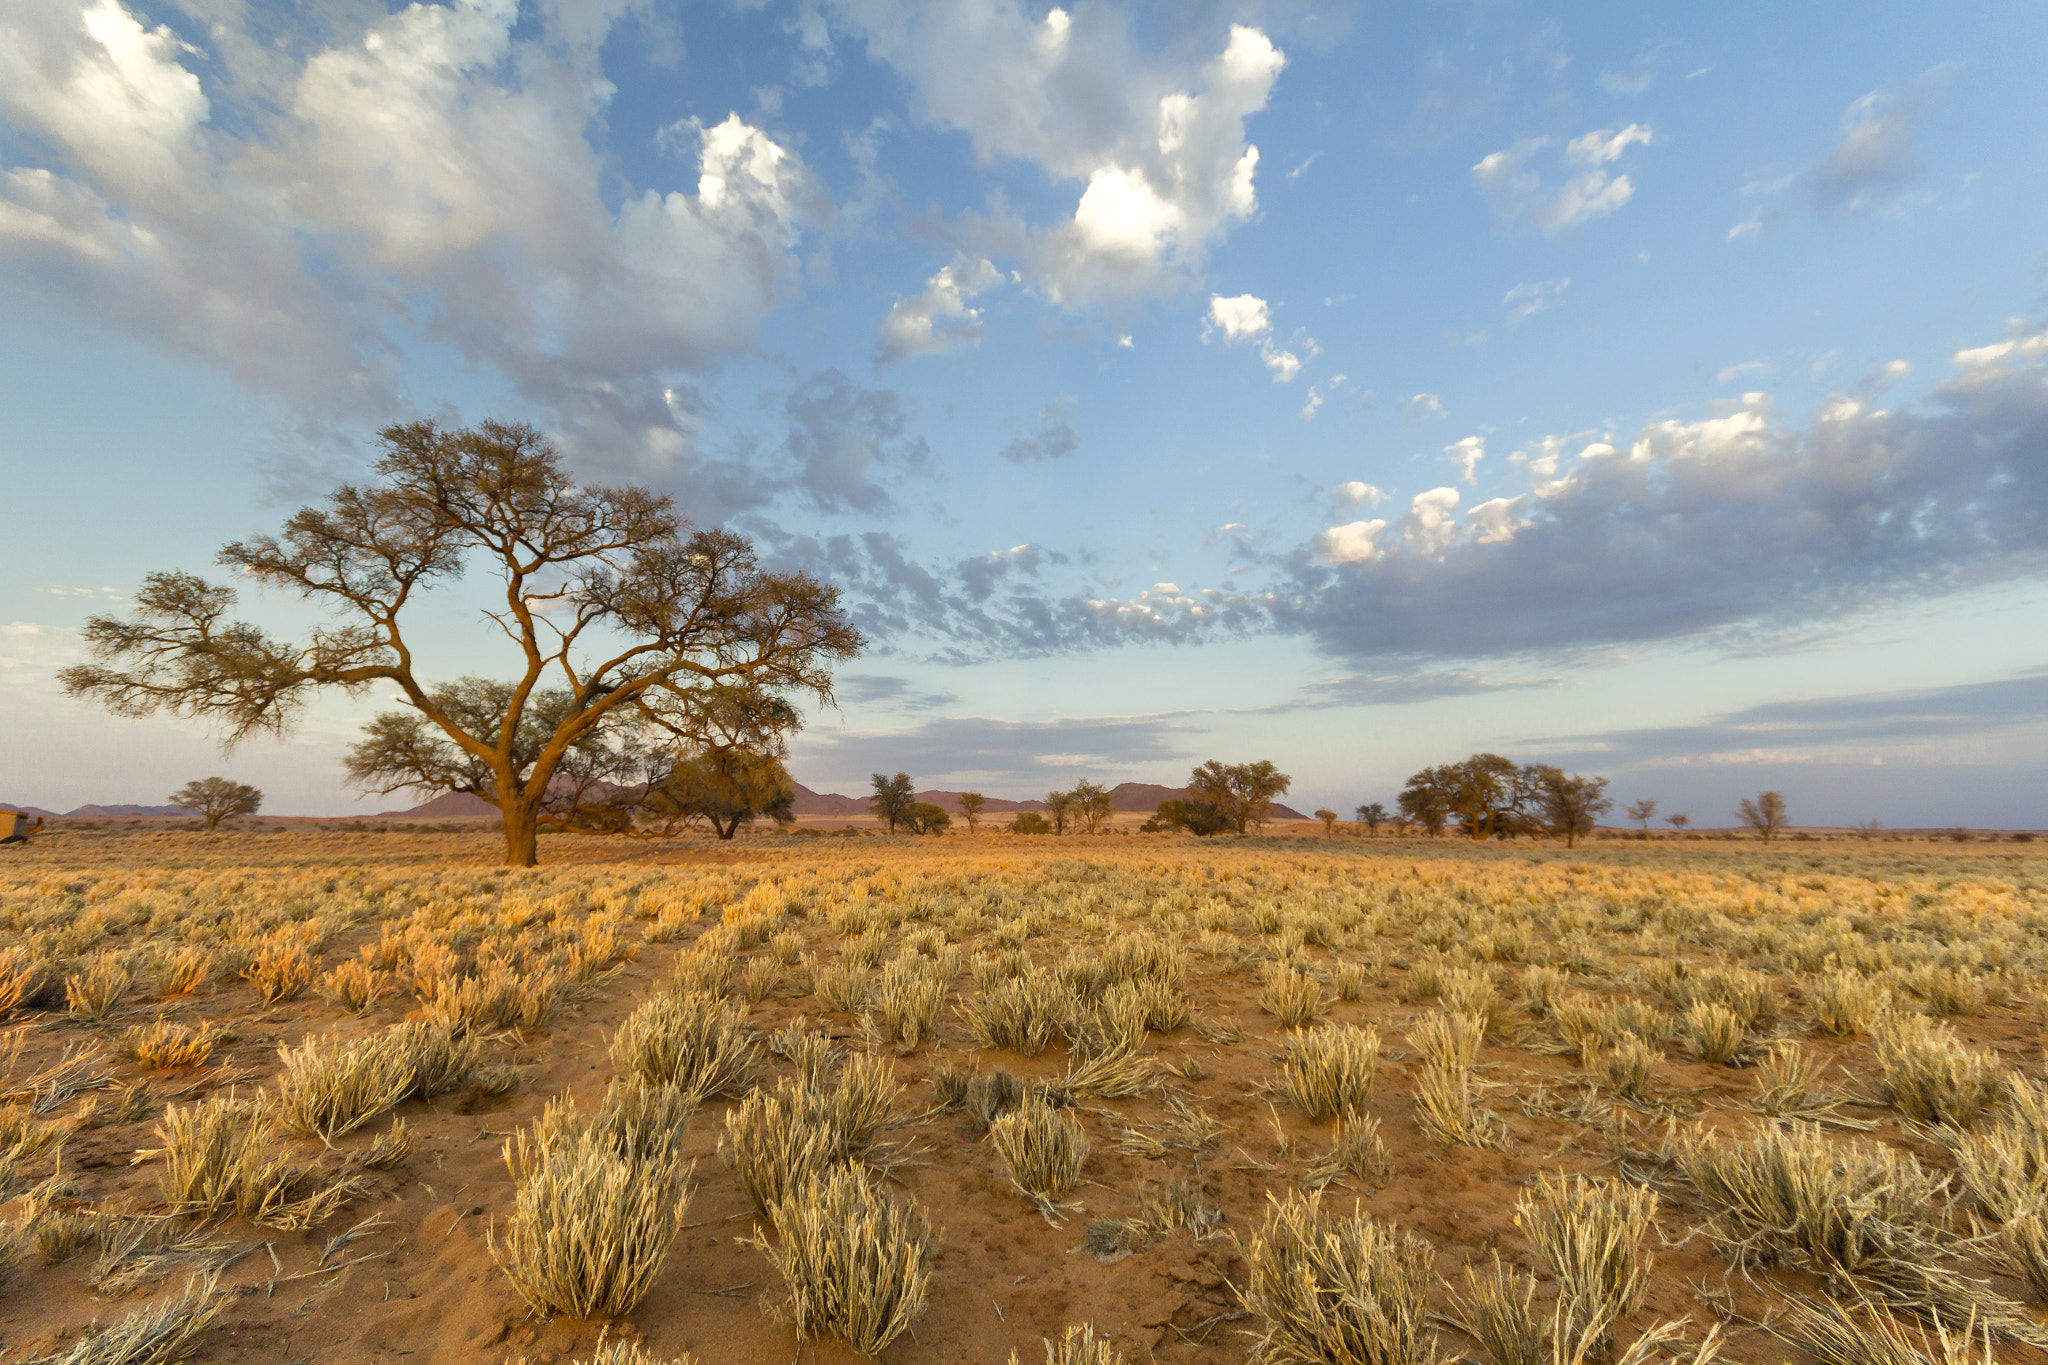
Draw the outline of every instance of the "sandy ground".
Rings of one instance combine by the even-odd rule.
[[[1236,1240],[1255,1226],[1269,1194],[1295,1188],[1332,1136],[1274,1094],[1283,1034],[1256,1006],[1257,977],[1190,953],[1189,988],[1202,1016],[1238,1019],[1243,1040],[1213,1045],[1192,1028],[1151,1040],[1156,1060],[1175,1071],[1157,1092],[1131,1100],[1088,1102],[1080,1112],[1093,1146],[1074,1212],[1051,1226],[1011,1191],[994,1153],[951,1116],[929,1111],[928,1072],[941,1065],[1003,1066],[1027,1078],[1060,1073],[1068,1060],[1057,1045],[1038,1059],[970,1051],[950,1010],[939,1041],[893,1059],[906,1090],[889,1140],[915,1153],[894,1178],[929,1210],[939,1243],[928,1313],[882,1357],[889,1362],[1004,1362],[1014,1347],[1036,1360],[1039,1339],[1085,1319],[1108,1331],[1132,1363],[1244,1361],[1253,1328],[1230,1288],[1245,1275]],[[546,1026],[492,1044],[525,1074],[518,1092],[492,1100],[470,1091],[400,1108],[416,1137],[412,1154],[327,1225],[296,1235],[225,1222],[213,1234],[248,1251],[221,1278],[237,1295],[199,1349],[200,1360],[265,1362],[566,1360],[594,1345],[600,1324],[533,1320],[493,1261],[489,1236],[513,1203],[502,1145],[557,1094],[595,1105],[610,1075],[606,1043],[625,1015],[666,981],[673,959],[713,917],[677,943],[643,945]],[[1406,945],[1386,943],[1386,981],[1330,1011],[1333,1022],[1376,1024],[1386,1042],[1374,1107],[1391,1161],[1390,1178],[1375,1187],[1340,1183],[1326,1195],[1429,1238],[1446,1284],[1471,1260],[1533,1261],[1510,1215],[1514,1198],[1542,1171],[1612,1172],[1657,1147],[1664,1118],[1741,1124],[1754,1081],[1745,1071],[1689,1061],[1674,1049],[1657,1071],[1656,1104],[1585,1124],[1517,1102],[1570,1081],[1572,1060],[1490,1040],[1479,1058],[1510,1136],[1506,1151],[1437,1146],[1417,1130],[1410,1105],[1414,1053],[1401,1035],[1427,1006],[1402,998]],[[147,1210],[156,1198],[154,1165],[133,1165],[164,1105],[263,1084],[275,1070],[275,1048],[317,1033],[357,1034],[400,1020],[418,1004],[403,991],[356,1019],[313,994],[265,1009],[245,982],[225,981],[170,1001],[138,988],[109,1022],[89,1026],[57,1010],[17,1012],[25,1074],[75,1048],[108,1047],[123,1027],[158,1017],[231,1025],[236,1039],[199,1072],[151,1072],[109,1059],[111,1083],[151,1082],[150,1112],[133,1122],[112,1121],[106,1090],[87,1095],[65,1112],[101,1111],[63,1144],[63,1166],[95,1206]],[[760,1306],[774,1273],[746,1239],[756,1220],[716,1153],[726,1103],[714,1101],[692,1122],[687,1148],[699,1160],[687,1224],[653,1293],[625,1320],[602,1329],[706,1362],[849,1362],[857,1357],[832,1341],[803,1346]],[[143,832],[80,836],[8,853],[0,888],[54,891],[103,869],[391,867],[488,868],[495,855],[487,835],[225,835],[211,839]],[[0,1292],[0,1349],[17,1361],[55,1351],[152,1297],[102,1298],[88,1284],[91,1254],[53,1266],[31,1249]],[[1666,1195],[1654,1287],[1636,1326],[1682,1316],[1703,1327],[1716,1304],[1753,1317],[1763,1300],[1691,1227],[1697,1217],[1683,1191]],[[1179,1177],[1225,1214],[1221,1235],[1198,1241],[1185,1230],[1109,1264],[1080,1249],[1088,1221],[1131,1214],[1139,1186]],[[549,839],[542,856],[560,862],[689,870],[762,856],[765,840],[655,847]],[[1090,841],[949,840],[948,853],[1007,867],[1042,857],[1138,858],[1187,844],[1107,838]],[[1165,1133],[1169,1095],[1201,1105],[1225,1130],[1212,1149],[1149,1159],[1117,1151],[1126,1130]],[[2038,1074],[2041,1031],[2018,1002],[1956,1023],[1965,1037]],[[1869,1100],[1867,1044],[1806,1036],[1864,1120],[1893,1118]],[[751,1010],[763,1031],[805,1014],[857,1045],[856,1023],[808,998],[778,993]],[[1285,845],[1217,842],[1200,850],[1219,865],[1353,854],[1291,840]],[[1736,1320],[1729,1356],[1739,1361],[1788,1359],[1793,1351]],[[1418,875],[1403,858],[1376,856],[1350,862],[1359,883]],[[377,935],[373,924],[327,946],[323,960],[339,963]],[[899,839],[877,857],[914,861],[932,844]],[[818,922],[802,927],[812,951],[830,951],[838,936]],[[369,1234],[326,1255],[329,1239],[371,1217]],[[1795,1293],[1810,1288],[1796,1272],[1775,1272],[1772,1282]],[[1449,1351],[1476,1350],[1459,1332],[1445,1331]],[[2041,854],[2013,849],[2006,855],[2039,869]],[[387,1120],[342,1141],[365,1146]],[[172,1273],[155,1287],[157,1297],[184,1282]],[[1063,945],[1033,942],[1041,959]]]

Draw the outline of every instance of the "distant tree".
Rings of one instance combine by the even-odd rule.
[[[1367,827],[1370,834],[1376,838],[1378,827],[1389,819],[1388,813],[1382,803],[1372,802],[1358,806],[1355,812],[1357,820]]]
[[[1052,791],[1045,796],[1044,800],[1055,835],[1065,835],[1070,824],[1078,823],[1077,801],[1073,793],[1065,791]]]
[[[913,832],[919,834],[940,834],[950,827],[950,816],[943,808],[933,803],[913,802],[905,818]]]
[[[1456,778],[1451,766],[1443,765],[1424,769],[1411,776],[1397,799],[1397,806],[1403,818],[1418,824],[1432,837],[1441,837],[1452,812],[1451,797]]]
[[[1666,822],[1671,825],[1675,832],[1682,833],[1691,826],[1690,815],[1681,812],[1672,814],[1664,817]]]
[[[958,798],[958,803],[970,833],[975,832],[978,828],[978,822],[987,799],[983,793],[969,791],[961,793]]]
[[[1192,771],[1189,788],[1192,799],[1214,806],[1225,815],[1236,832],[1242,834],[1262,827],[1270,817],[1274,799],[1286,793],[1292,780],[1267,759],[1253,763],[1226,765],[1217,760],[1210,760]]]
[[[1113,799],[1110,790],[1090,780],[1082,779],[1068,794],[1073,802],[1073,813],[1088,834],[1098,834],[1113,816]]]
[[[1218,807],[1208,802],[1179,799],[1172,799],[1159,804],[1154,818],[1158,825],[1171,829],[1183,829],[1200,837],[1206,837],[1232,829],[1234,825],[1230,817]]]
[[[1609,779],[1565,773],[1555,766],[1541,765],[1537,769],[1538,795],[1537,802],[1545,827],[1549,833],[1566,839],[1568,848],[1574,846],[1576,838],[1592,833],[1598,816],[1611,808],[1613,801],[1605,795]]]
[[[1010,825],[1011,831],[1016,834],[1039,835],[1054,832],[1054,825],[1040,813],[1028,810],[1019,812],[1013,818]]]
[[[637,818],[618,821],[616,832],[634,834],[667,834],[685,825],[704,823],[723,841],[733,839],[738,828],[766,814],[784,827],[794,821],[795,784],[778,758],[737,747],[699,754],[678,762],[643,794],[637,794],[631,814]]]
[[[168,804],[199,814],[204,820],[207,831],[212,832],[226,818],[257,813],[264,795],[256,788],[221,777],[210,777],[190,782],[169,798]]]
[[[1324,808],[1320,808],[1313,812],[1315,818],[1322,822],[1326,833],[1326,837],[1334,837],[1336,825],[1340,817],[1336,811]]]
[[[585,813],[561,800],[559,779],[580,767],[578,787],[603,794],[607,820],[616,818],[615,788],[645,783],[650,730],[665,745],[672,725],[702,711],[695,698],[708,689],[831,699],[831,663],[854,656],[865,642],[839,609],[837,591],[805,575],[763,572],[747,539],[726,530],[690,530],[668,500],[642,488],[603,488],[575,475],[541,431],[494,421],[455,431],[428,421],[384,427],[373,475],[291,515],[280,534],[227,544],[218,559],[235,579],[290,591],[339,615],[299,645],[230,618],[237,590],[181,572],[147,575],[132,618],[91,617],[82,633],[94,659],[59,673],[64,690],[127,716],[166,711],[219,724],[227,748],[258,732],[289,734],[310,698],[323,690],[395,692],[405,709],[377,716],[349,763],[382,789],[467,790],[495,804],[503,815],[507,865],[533,866],[540,827],[582,828]],[[509,678],[455,688],[469,710],[443,704],[450,691],[416,675],[419,632],[403,633],[400,620],[438,584],[481,569],[493,577],[491,617],[515,645]]]
[[[1874,818],[1856,821],[1852,827],[1863,841],[1868,841],[1885,828],[1884,821]]]
[[[1742,823],[1756,831],[1766,843],[1785,826],[1787,818],[1787,805],[1782,795],[1774,791],[1765,791],[1753,800],[1746,797],[1741,801],[1735,814]]]
[[[1639,824],[1642,839],[1649,839],[1649,824],[1656,814],[1658,807],[1658,801],[1646,798],[1629,804],[1625,808],[1625,813],[1629,819]]]
[[[907,819],[914,801],[914,783],[906,772],[900,771],[890,778],[878,772],[872,775],[873,796],[867,801],[876,818],[885,821],[891,834]]]

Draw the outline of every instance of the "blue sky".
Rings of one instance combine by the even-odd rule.
[[[19,0],[0,11],[0,388],[13,589],[0,619],[0,797],[49,806],[159,798],[187,778],[219,770],[263,786],[280,813],[390,808],[343,786],[337,757],[374,701],[323,703],[289,745],[252,742],[226,759],[191,725],[108,720],[58,696],[49,675],[78,656],[75,628],[157,568],[190,567],[367,466],[372,431],[394,419],[520,417],[549,429],[588,477],[657,485],[694,518],[751,534],[769,559],[838,581],[874,645],[798,742],[793,769],[811,787],[854,791],[875,768],[1020,797],[1086,777],[1176,782],[1200,759],[1271,757],[1295,777],[1295,805],[1389,801],[1413,768],[1484,749],[1610,774],[1616,791],[1716,825],[1745,793],[1783,789],[1798,821],[2047,826],[2048,122],[2039,83],[2048,31],[2029,4],[1703,7],[1198,3],[1051,7],[979,0],[263,6],[220,0]],[[503,671],[459,588],[434,607],[442,668]],[[296,603],[249,599],[262,621],[303,630]]]

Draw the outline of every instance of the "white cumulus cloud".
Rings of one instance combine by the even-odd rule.
[[[917,355],[978,346],[983,334],[982,314],[967,301],[1003,282],[1003,275],[988,259],[958,260],[932,275],[920,293],[896,300],[879,329],[876,359],[885,365]]]
[[[1526,220],[1540,232],[1550,236],[1614,212],[1631,200],[1635,187],[1628,173],[1606,169],[1632,147],[1651,143],[1655,136],[1646,125],[1631,124],[1620,130],[1595,130],[1569,140],[1559,157],[1567,173],[1558,181],[1548,180],[1537,164],[1552,145],[1548,138],[1524,138],[1508,148],[1488,154],[1472,167],[1471,176],[1504,225]]]

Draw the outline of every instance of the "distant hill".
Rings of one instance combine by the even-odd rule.
[[[110,805],[88,804],[74,809],[66,814],[75,817],[115,816],[170,816],[193,815],[197,813],[188,808],[168,805],[115,804]]]
[[[380,812],[380,816],[396,818],[456,818],[500,815],[498,808],[471,793],[461,792],[447,792],[420,805],[401,811]]]

